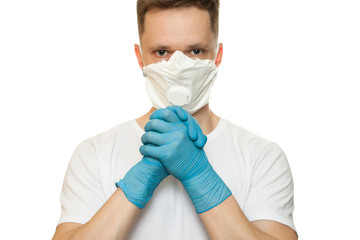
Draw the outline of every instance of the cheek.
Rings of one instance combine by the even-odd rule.
[[[210,51],[206,53],[199,57],[201,59],[206,59],[215,60],[216,56],[214,52],[215,51]]]
[[[215,60],[216,56],[214,52],[212,51],[208,54],[207,59]]]
[[[142,54],[142,58],[144,66],[149,65],[151,61],[152,60],[148,58],[150,57],[146,54]]]
[[[144,66],[159,62],[161,62],[162,60],[169,61],[167,60],[171,57],[169,56],[161,57],[155,55],[157,54],[151,54],[147,53],[149,54],[143,54],[143,56],[142,57]]]

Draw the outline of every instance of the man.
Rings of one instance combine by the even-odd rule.
[[[67,170],[61,195],[62,215],[53,239],[169,239],[297,239],[292,217],[293,207],[293,184],[290,169],[285,156],[278,146],[256,136],[224,119],[217,116],[210,110],[208,102],[209,92],[222,59],[222,44],[217,44],[219,1],[175,0],[138,0],[137,6],[140,46],[135,44],[135,53],[146,80],[149,96],[154,106],[149,112],[136,120],[127,122],[83,142],[74,153]]]

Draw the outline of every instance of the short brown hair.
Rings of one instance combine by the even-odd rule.
[[[138,24],[139,38],[144,31],[144,23],[146,14],[149,10],[154,9],[169,9],[173,8],[192,7],[197,7],[200,9],[208,10],[209,14],[212,31],[217,39],[218,33],[218,29],[220,0],[137,0],[137,16]]]

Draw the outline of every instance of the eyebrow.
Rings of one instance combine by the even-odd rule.
[[[150,48],[154,49],[167,50],[171,49],[169,48],[171,47],[164,45],[156,45]]]
[[[195,44],[188,46],[188,49],[192,49],[203,48],[207,49],[210,47],[206,44],[198,43],[196,44]]]
[[[186,47],[186,49],[191,49],[202,48],[209,49],[209,45],[208,47],[207,44],[197,43],[195,44],[193,44]],[[152,47],[150,48],[154,49],[169,50],[172,48],[170,46],[159,44],[161,45],[155,45]]]

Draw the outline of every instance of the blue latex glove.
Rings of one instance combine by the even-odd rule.
[[[169,174],[160,162],[150,157],[145,157],[135,165],[126,173],[125,177],[115,184],[116,186],[121,188],[128,200],[138,207],[140,208],[144,208],[147,202],[151,199],[153,192],[160,183]],[[188,118],[186,111],[181,108],[175,108],[169,107],[169,109],[160,109],[155,113],[162,113],[158,116],[163,116],[169,122],[174,122],[181,123],[183,120],[188,127],[188,132],[189,136],[200,149],[205,145],[207,139],[205,135],[201,138],[202,132],[198,125],[193,120]]]
[[[169,106],[164,109],[159,109],[152,113],[150,117],[150,121],[153,119],[160,119],[164,120],[168,122],[177,123],[181,121],[186,125],[189,138],[193,141],[198,148],[202,148],[205,146],[207,139],[206,135],[203,134],[201,129],[195,118],[194,118],[185,110],[179,106]]]
[[[144,208],[146,204],[151,198],[155,189],[159,185],[161,181],[169,175],[165,168],[158,160],[147,157],[143,157],[141,161],[134,165],[126,174],[123,179],[116,183],[116,187],[120,187],[129,201],[135,205],[140,208]]]
[[[187,127],[190,123],[178,122],[167,122],[168,116],[163,116],[165,111],[161,111],[157,110],[151,115],[150,120],[145,127],[146,132],[141,139],[144,145],[140,147],[140,151],[144,156],[154,158],[159,160],[167,170],[171,174],[179,180],[184,186],[198,213],[204,212],[218,205],[231,195],[231,192],[222,180],[212,168],[203,149],[198,147],[189,136]],[[197,121],[187,112],[182,110],[186,112],[187,118],[194,122],[197,129],[201,129],[198,125]],[[203,132],[198,137],[203,138]],[[173,108],[180,108],[177,105]]]

